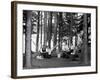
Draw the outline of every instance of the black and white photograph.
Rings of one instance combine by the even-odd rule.
[[[48,76],[52,76],[56,75],[56,76],[73,74],[77,74],[96,73],[97,71],[97,7],[95,6],[72,5],[45,3],[24,2],[18,2],[14,1],[16,2],[12,2],[12,16],[13,14],[12,23],[12,71],[12,75],[14,78],[19,77],[31,77]]]
[[[23,67],[24,69],[33,68],[49,68],[62,67],[87,66],[91,65],[91,57],[90,59],[91,53],[91,14],[87,13],[83,13],[65,12],[61,12],[43,11],[35,11],[23,10],[23,49]]]

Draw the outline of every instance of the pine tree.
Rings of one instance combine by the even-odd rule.
[[[48,47],[51,48],[51,44],[52,32],[52,12],[48,12]]]
[[[40,25],[40,11],[38,11],[38,15],[37,26],[37,32],[36,45],[36,52],[38,52],[38,47],[39,49],[38,45],[39,47],[39,31],[40,27],[39,29]]]
[[[84,63],[87,64],[88,62],[88,44],[87,35],[88,31],[87,20],[87,14],[84,13],[84,39],[83,43],[84,41],[83,47],[84,45]]]
[[[55,11],[54,16],[54,35],[53,46],[56,46],[57,42],[57,13]],[[56,49],[55,47],[54,52]]]
[[[47,45],[47,13],[48,12],[44,11],[44,40],[43,45],[45,49]]]
[[[32,22],[31,24],[32,16],[32,11],[27,11],[27,19],[26,28],[26,32],[25,37],[26,35],[25,40],[25,57],[26,61],[25,65],[28,69],[29,68],[32,66],[31,63],[32,59],[31,61],[31,30],[32,24],[31,26]]]

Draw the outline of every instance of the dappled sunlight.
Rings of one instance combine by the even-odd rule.
[[[91,20],[90,21],[91,14],[81,13],[60,12],[39,11],[30,11],[24,10],[23,13],[23,53],[25,58],[23,59],[27,60],[32,58],[32,65],[39,67],[54,67],[52,66],[58,67],[63,66],[73,66],[90,65],[90,51],[88,51],[91,46],[91,25],[90,26]],[[31,14],[27,16],[28,13],[30,13]],[[52,62],[53,60],[57,60],[53,62]],[[29,17],[30,15],[30,19]],[[65,64],[66,63],[68,64]]]

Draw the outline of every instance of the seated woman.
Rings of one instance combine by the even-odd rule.
[[[70,49],[66,43],[67,42],[63,42],[62,45],[62,54],[63,52],[62,57],[65,58],[69,58],[70,56],[70,52],[71,54]]]
[[[49,54],[48,47],[43,46],[41,54],[43,57],[44,58],[51,58],[51,55]]]
[[[67,42],[63,42],[62,45],[62,50],[63,54],[62,57],[64,58],[68,58],[72,59],[75,54],[75,50],[76,51],[74,46],[71,45],[70,48],[68,44],[65,43]]]

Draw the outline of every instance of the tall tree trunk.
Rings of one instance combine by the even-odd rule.
[[[47,37],[46,42],[48,43],[46,43],[48,47],[49,34],[49,18],[50,14],[51,13],[47,12],[47,23],[46,30],[47,34],[46,32],[47,36],[46,34]]]
[[[84,36],[83,41],[82,49],[81,58],[81,62],[85,64],[89,63],[88,62],[88,46],[87,33],[88,33],[87,30],[87,16],[84,12],[83,18],[84,22],[83,29],[84,33],[83,38]]]
[[[40,11],[38,11],[38,16],[37,29],[37,33],[36,46],[36,52],[38,52],[39,42],[38,44],[39,40],[39,30],[40,22],[39,24],[40,20]]]
[[[46,47],[47,43],[47,12],[44,12],[44,41],[43,46]]]
[[[69,35],[69,47],[71,47],[71,44],[72,40],[71,42],[72,38],[72,33],[73,21],[73,13],[71,13],[71,21],[69,29],[70,34]],[[75,43],[76,45],[76,40]]]
[[[54,35],[53,46],[56,46],[57,42],[57,13],[54,13]],[[56,49],[55,47],[54,52]]]
[[[59,12],[57,17],[58,23],[58,34],[57,32],[58,36],[58,52],[60,52],[60,24],[59,26],[60,22]]]
[[[59,41],[58,39],[59,44],[58,48],[61,52],[62,46],[62,25],[63,27],[62,20],[62,12],[59,12],[59,16],[58,21],[59,19],[58,23],[59,21]]]
[[[52,12],[49,12],[48,15],[49,16],[48,21],[48,47],[51,48],[51,43],[52,31]]]
[[[87,22],[87,14],[84,14],[84,42],[83,40],[84,44],[84,54],[83,52],[84,56],[84,63],[87,64],[88,62],[88,44],[87,35],[88,31]]]
[[[28,11],[27,14],[27,19],[26,28],[26,32],[25,37],[26,35],[25,40],[25,55],[26,61],[25,66],[28,68],[32,67],[31,66],[31,26],[32,28],[31,21],[32,15],[32,11]]]
[[[41,38],[40,43],[42,48],[42,10],[41,12]]]

